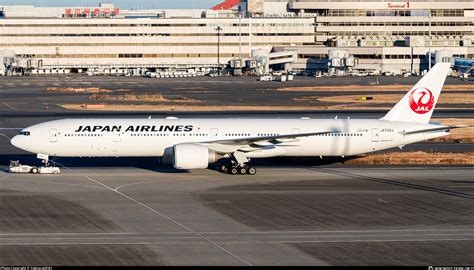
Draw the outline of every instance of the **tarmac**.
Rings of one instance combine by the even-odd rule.
[[[330,166],[259,166],[258,177],[225,175],[212,170],[197,170],[190,173],[179,173],[171,169],[147,169],[131,167],[63,167],[63,173],[55,176],[10,174],[0,171],[0,190],[2,201],[0,205],[0,265],[444,265],[473,265],[472,245],[474,241],[474,184],[473,180],[474,168],[444,168],[342,167]]]
[[[474,221],[474,167],[450,166],[345,166],[335,162],[321,162],[317,159],[269,159],[257,161],[257,176],[233,176],[219,173],[215,168],[185,172],[161,166],[155,158],[55,159],[63,172],[58,175],[11,174],[6,172],[8,160],[18,159],[27,164],[39,164],[34,155],[23,152],[10,145],[9,140],[18,130],[1,130],[0,138],[0,265],[105,265],[122,266],[145,265],[373,265],[473,265]],[[163,117],[174,115],[181,117],[270,117],[293,118],[302,116],[320,118],[330,117],[375,118],[383,116],[386,111],[321,111],[281,113],[234,112],[168,113],[144,112],[70,112],[54,105],[58,102],[66,100],[77,102],[87,99],[88,95],[49,94],[44,91],[48,86],[61,87],[80,85],[85,87],[134,88],[145,92],[148,88],[182,91],[179,95],[187,96],[199,86],[215,93],[194,93],[217,103],[245,104],[264,100],[272,104],[289,104],[296,93],[274,93],[258,92],[259,83],[250,78],[207,78],[163,80],[123,77],[90,77],[71,75],[70,81],[57,77],[0,78],[0,128],[22,128],[36,123],[61,118],[92,117]],[[474,152],[474,144],[444,143],[421,143],[408,146],[402,151]],[[473,109],[453,110],[436,109],[434,118],[472,118]],[[381,77],[381,83],[411,83],[419,78]],[[327,79],[315,82],[314,78],[305,78],[291,84],[298,86],[332,83]],[[359,84],[370,83],[359,78],[344,78],[344,83]],[[254,98],[238,100],[238,94]],[[449,83],[466,83],[451,78]],[[278,83],[269,83],[268,87],[280,87]]]
[[[89,88],[94,87],[108,90],[113,92],[95,94],[121,95],[130,94],[160,94],[167,99],[190,99],[204,102],[195,105],[210,106],[219,105],[242,106],[314,106],[314,107],[329,105],[315,100],[309,104],[305,101],[298,101],[299,98],[311,96],[324,96],[347,95],[347,91],[338,90],[339,85],[374,85],[377,79],[380,86],[398,84],[407,85],[406,92],[421,78],[419,77],[369,77],[315,78],[313,77],[297,76],[294,81],[286,82],[258,82],[255,77],[226,77],[170,78],[164,79],[132,77],[98,76],[88,76],[77,74],[71,74],[66,76],[0,77],[0,112],[8,115],[41,113],[47,115],[64,113],[69,114],[74,113],[56,105],[65,103],[76,104],[85,104],[103,103],[103,100],[89,99],[95,93],[84,93],[46,92],[49,87],[62,88]],[[465,117],[473,114],[474,109],[468,109],[466,104],[438,104],[434,117],[456,117],[460,114]],[[287,92],[275,90],[284,87],[306,87],[309,86],[334,86],[333,90],[312,92],[296,91]],[[446,84],[453,85],[465,85],[473,81],[463,81],[457,78],[448,78]],[[346,112],[336,111],[330,112],[313,112],[334,117],[338,112],[340,117],[345,116]],[[364,91],[350,91],[350,95],[368,96],[375,93]],[[368,110],[372,106],[383,106],[390,108],[395,104],[365,104]],[[405,91],[384,91],[383,94],[403,94]],[[379,110],[372,110],[379,115],[383,116],[386,111]],[[140,102],[140,104],[156,105],[160,102]],[[113,101],[114,104],[129,104],[131,102]],[[455,92],[470,94],[470,90]],[[243,114],[254,114],[254,112],[247,112]],[[354,110],[348,113],[353,113],[360,110]],[[443,111],[448,110],[449,115]]]

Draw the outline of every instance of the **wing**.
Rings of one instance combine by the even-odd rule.
[[[281,135],[270,136],[250,137],[235,138],[229,139],[210,141],[202,142],[205,143],[217,143],[229,145],[246,145],[258,142],[266,142],[277,143],[281,140],[296,139],[301,137],[305,137],[321,135],[333,133],[339,133],[342,131],[323,131],[325,132],[304,133],[300,133]]]
[[[470,126],[464,125],[454,125],[452,126],[442,126],[434,128],[418,130],[410,131],[404,131],[400,132],[400,134],[405,135],[417,134],[422,133],[427,133],[439,131],[444,131],[448,132],[452,129],[461,128],[465,128]]]
[[[291,142],[298,138],[314,136],[337,133],[339,133],[342,131],[335,130],[331,131],[327,131],[308,133],[300,133],[280,135],[271,136],[249,137],[236,138],[210,141],[200,142],[206,145],[210,148],[216,151],[223,153],[231,153],[237,150],[247,151],[251,151],[251,149],[260,149],[266,147],[270,145],[279,145],[285,142]]]

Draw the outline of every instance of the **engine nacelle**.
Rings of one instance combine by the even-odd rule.
[[[221,156],[214,151],[207,148],[207,147],[195,144],[178,144],[173,147],[173,166],[177,169],[200,169],[207,168],[209,164],[218,160]]]

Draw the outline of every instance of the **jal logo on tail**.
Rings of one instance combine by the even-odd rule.
[[[430,90],[422,87],[412,90],[409,97],[409,103],[410,107],[415,113],[419,114],[423,114],[427,113],[432,110],[432,109],[434,105],[434,96]]]

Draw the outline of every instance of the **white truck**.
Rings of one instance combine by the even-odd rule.
[[[261,76],[259,80],[262,81],[273,81],[275,78],[273,76],[269,75],[263,75],[265,76]]]
[[[9,172],[12,173],[23,173],[44,174],[58,174],[61,172],[59,167],[53,166],[46,166],[38,167],[20,164],[19,161],[11,161],[9,167]]]

